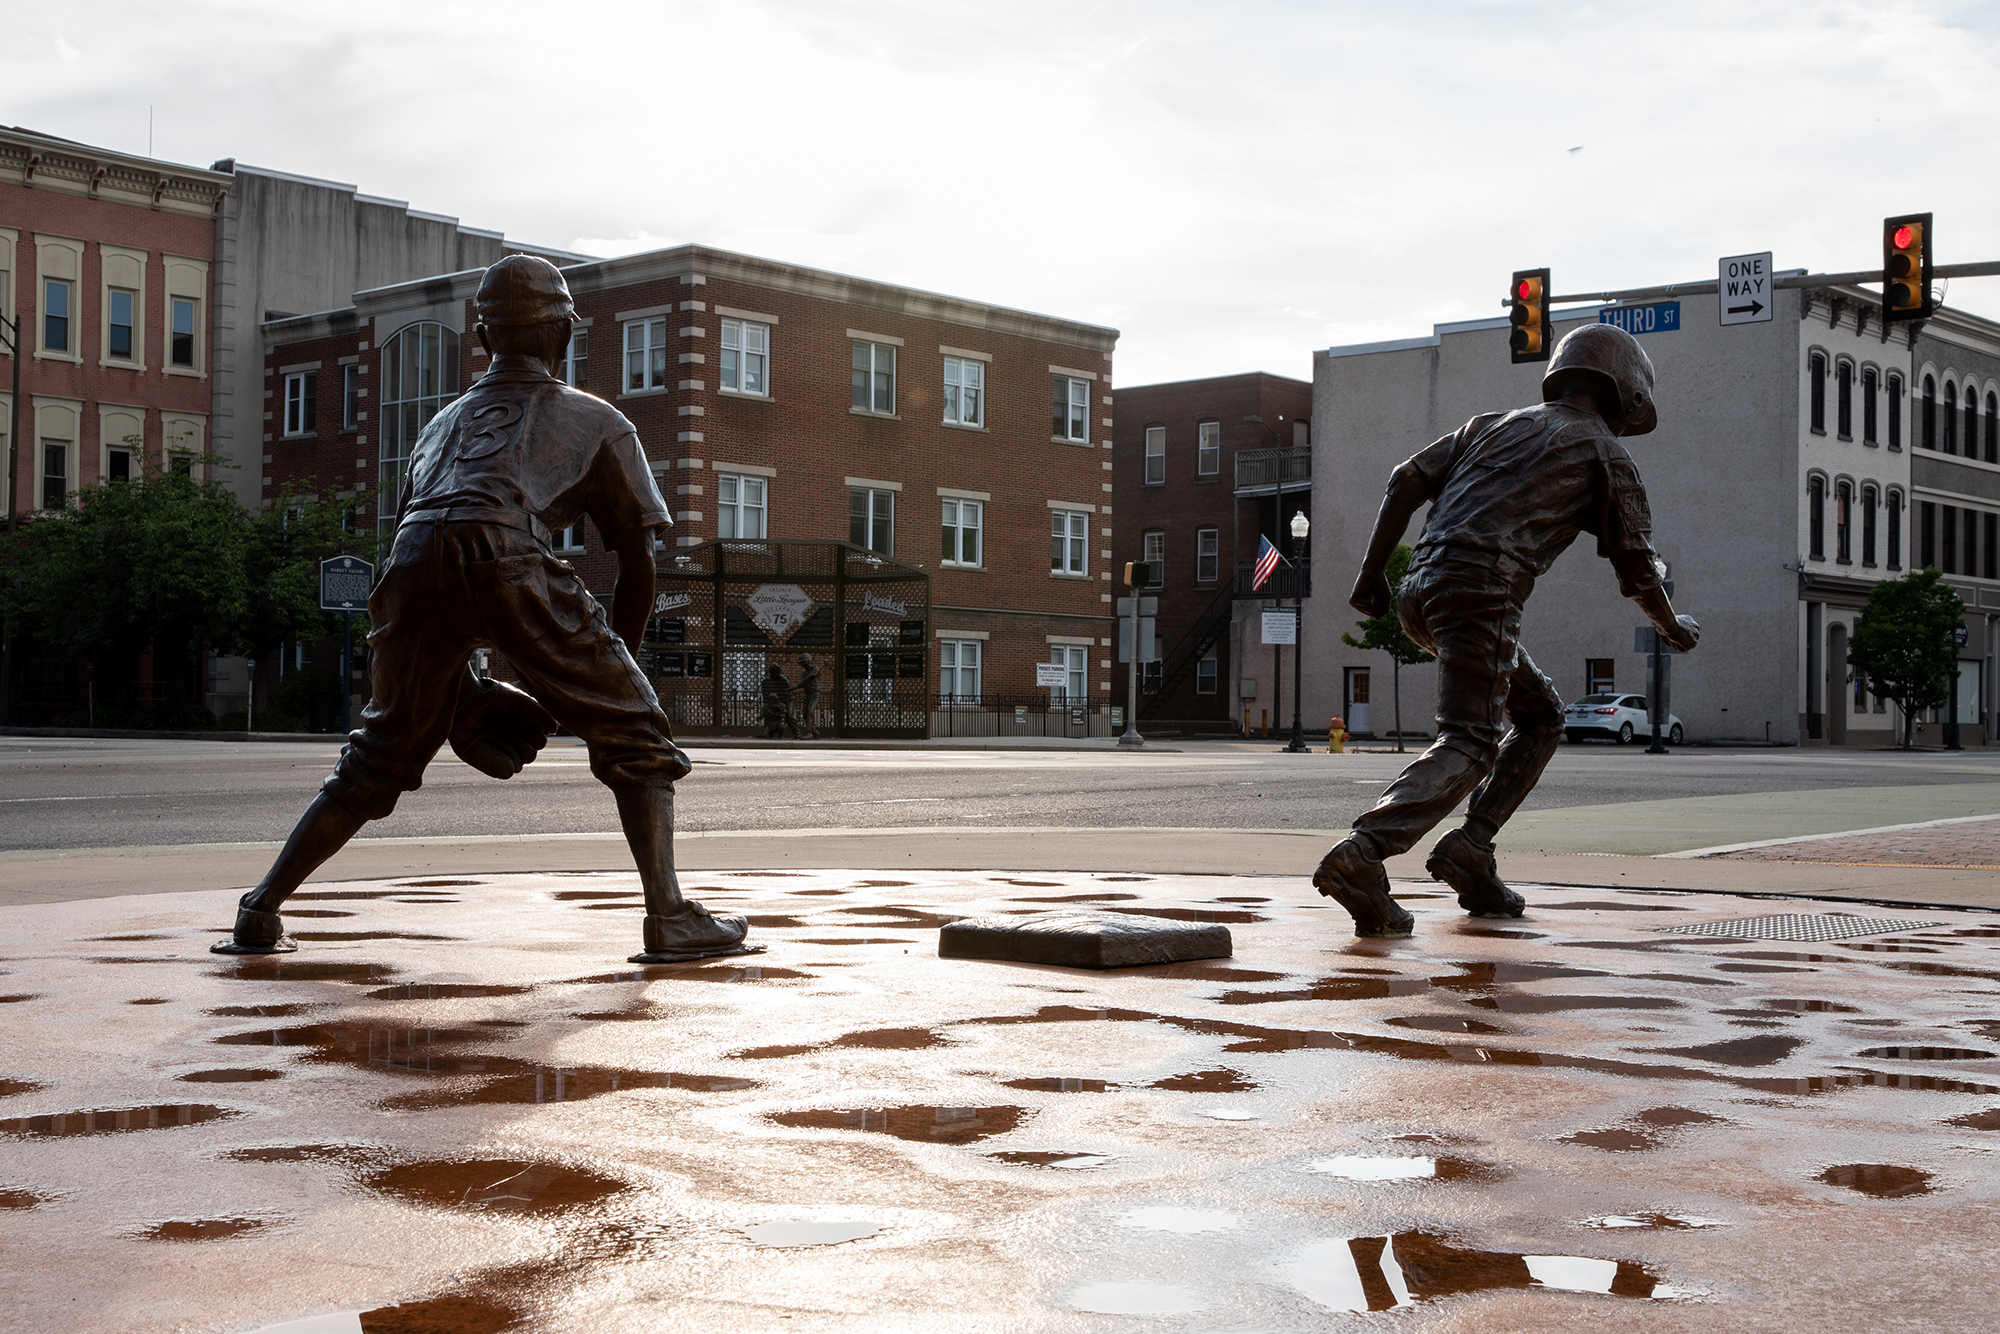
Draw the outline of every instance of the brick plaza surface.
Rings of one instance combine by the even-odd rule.
[[[301,952],[272,961],[206,954],[230,913],[227,893],[161,895],[0,910],[9,942],[0,1001],[0,1246],[9,1257],[8,1328],[20,1330],[376,1330],[1093,1330],[1326,1329],[1395,1306],[1410,1329],[1599,1329],[1990,1328],[1989,1248],[2000,1196],[1988,1159],[2000,1117],[2000,933],[1989,914],[1868,908],[1863,916],[1943,924],[1819,946],[1663,935],[1656,928],[1823,907],[1696,895],[1532,888],[1525,920],[1470,921],[1429,882],[1398,885],[1420,926],[1411,941],[1354,942],[1341,915],[1294,877],[753,870],[690,876],[697,895],[751,916],[765,955],[640,970],[622,961],[638,942],[637,884],[621,874],[466,876],[316,885],[293,902]],[[954,913],[1044,911],[1079,905],[1225,922],[1235,936],[1233,959],[1108,973],[936,959],[936,926]]]
[[[1815,839],[1723,854],[1733,860],[1809,862],[1851,865],[1927,866],[2000,870],[2000,817],[1990,819],[1899,831]]]

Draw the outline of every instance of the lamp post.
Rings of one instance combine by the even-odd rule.
[[[1949,681],[1949,698],[1947,719],[1944,730],[1944,743],[1947,750],[1962,750],[1959,728],[1959,666],[1955,654]],[[1950,638],[1955,649],[1963,647],[1969,641],[1969,629],[1961,623],[1950,631]]]
[[[1290,740],[1285,749],[1285,753],[1308,753],[1309,749],[1304,742],[1302,730],[1302,643],[1303,639],[1302,598],[1303,566],[1301,561],[1295,560],[1292,564],[1294,587],[1294,714]],[[1310,531],[1310,522],[1304,511],[1296,512],[1289,525],[1294,541],[1294,553],[1301,553]]]
[[[7,510],[5,525],[9,537],[15,533],[18,523],[17,483],[18,477],[18,444],[22,409],[21,386],[22,336],[21,318],[17,315],[11,322],[0,316],[0,337],[12,363],[11,417],[8,434],[6,487],[5,491]],[[0,725],[6,725],[11,719],[11,701],[14,643],[10,618],[0,617]],[[10,544],[8,560],[11,566],[12,552]]]

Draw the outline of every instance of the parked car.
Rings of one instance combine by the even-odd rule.
[[[1620,744],[1628,744],[1637,736],[1651,737],[1651,726],[1645,695],[1591,694],[1576,701],[1567,708],[1565,731],[1567,740],[1573,744],[1592,737],[1613,739]],[[1669,714],[1662,731],[1664,739],[1678,746],[1685,736],[1678,716]]]

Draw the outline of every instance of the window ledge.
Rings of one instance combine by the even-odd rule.
[[[38,361],[49,360],[81,365],[82,359],[80,355],[73,355],[65,352],[36,349],[33,353],[33,360]]]
[[[1091,448],[1091,441],[1087,439],[1075,439],[1059,435],[1052,435],[1050,438],[1053,443],[1072,445],[1084,448]]]
[[[940,561],[940,569],[970,572],[986,572],[987,567],[982,564],[976,565],[971,565],[947,561]]]
[[[1809,428],[1809,433],[1816,436],[1824,437],[1828,434],[1824,428]]]
[[[103,369],[118,369],[143,374],[147,368],[144,363],[135,360],[110,358],[100,358],[98,365]]]
[[[1879,440],[1868,440],[1864,439],[1862,442],[1865,447],[1875,448],[1880,446]]]
[[[984,425],[958,422],[943,420],[940,425],[950,429],[976,432],[981,433],[990,433],[990,428]]]
[[[637,390],[622,390],[617,397],[624,398],[654,396],[661,395],[673,392],[664,386],[654,388]]]
[[[1087,582],[1091,580],[1091,576],[1087,573],[1074,573],[1063,571],[1050,570],[1050,578],[1083,581]]]
[[[767,402],[773,401],[773,396],[767,393],[753,393],[729,388],[718,385],[716,391],[720,395],[727,398],[752,401]]]
[[[318,433],[314,431],[297,433],[287,433],[280,436],[280,441],[287,442],[313,440],[318,438]]]
[[[900,421],[901,417],[896,413],[886,413],[864,408],[850,406],[849,413],[853,415],[873,418],[881,420]]]
[[[1854,438],[1851,433],[1845,434],[1836,433],[1835,439],[1844,442],[1852,442]]]
[[[208,377],[206,372],[198,369],[169,365],[163,368],[163,375],[176,376],[206,380]]]

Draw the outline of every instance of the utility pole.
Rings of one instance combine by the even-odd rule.
[[[11,322],[0,316],[0,338],[7,339],[6,349],[12,360],[11,418],[8,439],[6,499],[7,505],[6,530],[9,540],[7,573],[0,578],[10,585],[13,559],[12,539],[18,527],[18,448],[22,408],[21,387],[22,338],[20,318],[18,314]],[[0,611],[0,727],[11,722],[11,699],[14,676],[14,638],[9,614]]]

